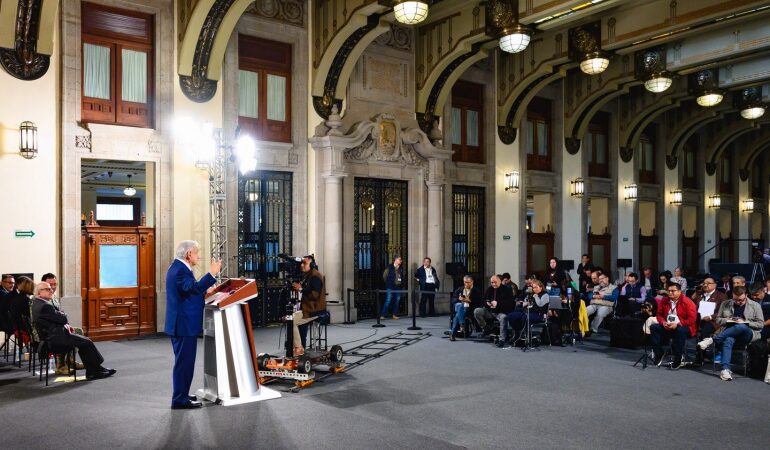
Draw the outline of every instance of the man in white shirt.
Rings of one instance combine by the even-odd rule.
[[[422,292],[419,307],[420,317],[426,317],[426,313],[431,316],[435,316],[435,311],[434,304],[435,294],[429,293],[439,290],[440,283],[436,269],[431,264],[431,258],[425,257],[423,261],[423,265],[415,272],[415,278],[418,282]]]

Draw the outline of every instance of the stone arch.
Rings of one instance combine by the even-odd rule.
[[[727,147],[736,139],[741,136],[748,133],[759,130],[756,124],[741,119],[737,119],[743,121],[734,123],[714,140],[706,149],[706,163],[716,163],[722,155]]]
[[[746,171],[750,171],[751,167],[759,156],[766,150],[770,147],[770,136],[768,132],[763,133],[763,137],[754,143],[745,154],[746,156],[743,162],[740,167]]]

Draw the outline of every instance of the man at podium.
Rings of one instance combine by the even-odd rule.
[[[200,245],[195,241],[187,240],[181,242],[176,249],[175,258],[168,270],[166,279],[167,297],[166,318],[164,332],[170,336],[175,357],[172,379],[173,384],[172,409],[191,409],[203,406],[189,392],[193,377],[196,356],[198,335],[202,332],[204,297],[207,289],[217,284],[215,277],[221,269],[221,260],[212,260],[209,272],[197,282],[191,268],[199,262]]]
[[[326,304],[324,286],[324,277],[318,270],[313,256],[304,256],[301,263],[300,269],[304,275],[303,280],[299,283],[293,283],[293,288],[301,293],[301,309],[293,314],[293,343],[294,347],[293,352],[294,356],[299,356],[304,354],[304,349],[303,342],[300,335],[299,326],[312,321],[319,312],[326,310]]]

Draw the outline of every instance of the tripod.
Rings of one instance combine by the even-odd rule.
[[[535,300],[531,296],[527,296],[526,301],[525,299],[526,304],[525,311],[526,311],[525,320],[526,333],[526,337],[522,351],[524,352],[533,350],[537,348],[532,345],[531,325],[530,320],[530,316],[531,312],[532,304]],[[523,337],[524,333],[522,333],[517,341]]]
[[[641,363],[642,365],[642,369],[646,369],[648,365],[648,361],[651,365],[655,365],[655,362],[651,354],[649,343],[649,336],[645,335],[644,339],[643,354],[634,364],[633,367],[635,367]]]

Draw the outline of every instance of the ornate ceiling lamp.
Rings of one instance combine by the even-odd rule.
[[[600,21],[574,28],[569,30],[569,55],[571,59],[580,61],[580,70],[589,75],[593,75],[601,73],[605,71],[609,64],[609,54],[603,51],[600,46],[601,40],[601,34]]]
[[[718,85],[718,71],[711,69],[706,69],[691,75],[689,81],[690,89],[694,95],[697,95],[696,101],[700,106],[709,107],[718,105],[723,100],[723,94]]]
[[[741,91],[740,95],[735,96],[735,107],[740,110],[741,116],[746,119],[751,120],[757,119],[763,116],[765,112],[766,106],[761,99],[761,87],[751,87]]]
[[[409,25],[417,24],[423,21],[427,18],[429,9],[428,1],[395,0],[393,7],[396,20],[401,23]]]
[[[637,63],[636,65],[638,78],[644,80],[644,85],[647,90],[654,93],[660,93],[666,91],[671,85],[673,81],[672,74],[666,70],[666,58],[665,47],[658,47],[645,50],[637,53]]]
[[[508,53],[517,53],[522,51],[527,48],[533,33],[532,30],[520,24],[518,20],[518,16],[519,9],[518,0],[492,0],[487,3],[486,11],[487,19],[487,29],[489,36],[499,37],[499,47],[504,51]]]

